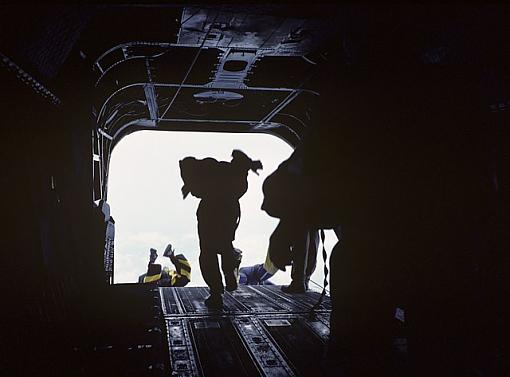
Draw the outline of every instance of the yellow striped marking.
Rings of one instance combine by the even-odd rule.
[[[146,276],[144,279],[144,283],[148,283],[156,281],[160,279],[161,277],[161,273],[156,275]]]
[[[184,265],[191,268],[189,261],[181,259],[178,259],[179,262]]]
[[[191,281],[191,273],[183,269],[181,269],[181,275],[185,276],[187,278]]]

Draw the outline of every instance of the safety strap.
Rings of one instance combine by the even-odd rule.
[[[326,287],[328,286],[328,282],[327,278],[328,276],[329,270],[327,266],[327,253],[325,247],[325,233],[323,229],[320,229],[320,236],[322,244],[322,253],[324,265],[324,276],[323,289],[319,298],[316,304],[311,308],[309,313],[311,318],[315,315],[315,311],[319,308],[323,301],[326,294]]]

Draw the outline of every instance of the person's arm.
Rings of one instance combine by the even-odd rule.
[[[256,174],[256,175],[260,175],[259,174],[258,170],[262,170],[263,168],[263,166],[260,160],[257,160],[252,162],[252,167],[251,165],[250,170]]]
[[[181,189],[182,195],[183,195],[183,199],[187,199],[186,198],[190,192],[190,191],[186,185],[183,185]]]

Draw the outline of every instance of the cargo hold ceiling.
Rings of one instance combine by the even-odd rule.
[[[128,41],[111,47],[94,61],[95,83],[94,113],[100,132],[115,141],[127,133],[137,129],[210,130],[235,132],[268,131],[281,135],[291,142],[297,142],[307,126],[307,113],[319,94],[306,88],[307,82],[316,69],[319,48],[335,33],[334,24],[323,17],[290,17],[267,14],[272,10],[258,7],[183,7],[180,16],[178,29],[174,38]],[[287,123],[278,114],[292,103],[297,104],[293,114],[286,114]]]
[[[166,5],[43,5],[0,5],[0,66],[20,82],[62,109],[72,120],[70,126],[77,127],[75,111],[82,117],[92,114],[92,122],[79,127],[92,128],[94,169],[97,197],[105,193],[110,152],[122,136],[139,129],[239,132],[269,132],[295,144],[310,130],[321,126],[319,104],[324,111],[349,111],[349,96],[352,91],[369,91],[377,80],[382,87],[396,76],[405,78],[406,86],[430,74],[439,77],[456,76],[481,87],[486,107],[492,111],[508,109],[508,70],[510,59],[508,44],[508,6],[406,5],[332,5],[288,4],[200,6]]]

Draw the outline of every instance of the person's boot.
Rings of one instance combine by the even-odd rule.
[[[157,251],[156,249],[152,248],[150,250],[150,263],[154,263],[156,260],[158,256]]]
[[[229,283],[226,284],[225,289],[226,291],[230,292],[234,292],[238,287],[238,286],[237,282],[233,281],[235,282],[229,284]]]
[[[234,273],[234,272],[231,274],[229,274],[225,276],[225,283],[226,281],[225,289],[226,291],[231,292],[235,291],[238,287],[238,285],[236,277]]]
[[[206,299],[205,299],[204,303],[208,308],[218,310],[222,310],[223,308],[223,303],[222,296],[219,294],[212,294]]]
[[[304,293],[306,292],[306,288],[304,282],[300,283],[298,283],[294,281],[292,281],[290,285],[286,286],[282,286],[281,289],[284,293],[292,294],[297,293]]]

